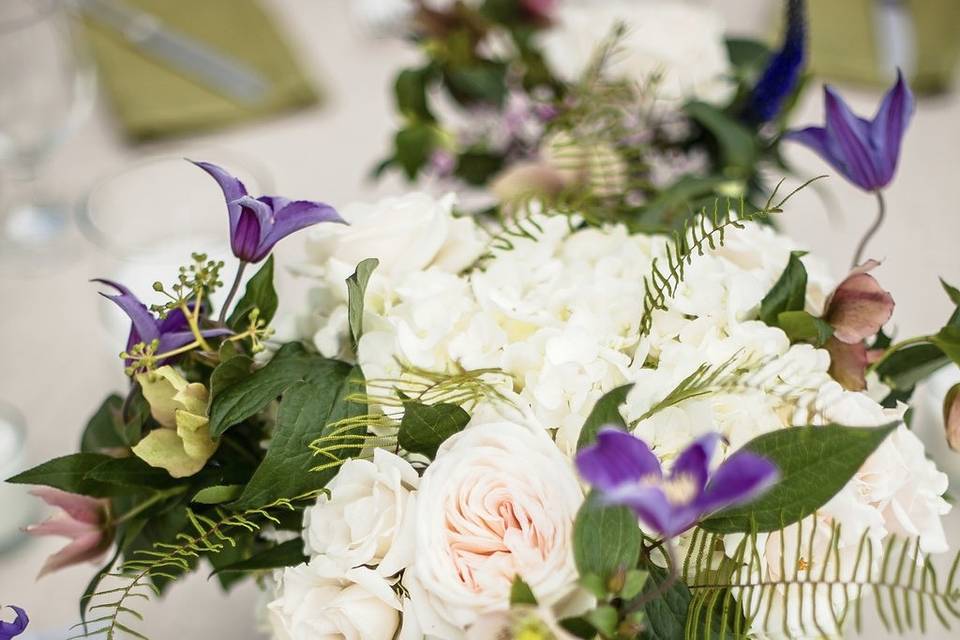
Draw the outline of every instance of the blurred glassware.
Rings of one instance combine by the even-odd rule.
[[[17,259],[24,254],[43,249],[65,229],[69,210],[66,205],[48,201],[35,191],[38,172],[42,163],[90,113],[95,95],[95,75],[88,57],[73,37],[69,5],[63,0],[3,0],[0,4],[0,87],[0,168],[7,179],[7,189],[0,188],[0,257]]]
[[[20,413],[10,405],[0,402],[0,505],[3,505],[4,514],[0,521],[0,553],[10,549],[27,539],[26,534],[22,533],[22,528],[31,523],[37,510],[35,501],[28,493],[30,487],[23,485],[6,484],[4,480],[24,470],[26,458],[25,454],[26,434],[25,423]]]
[[[179,266],[191,264],[191,253],[204,252],[211,258],[225,261],[224,278],[232,278],[237,263],[230,250],[228,218],[220,188],[205,172],[184,159],[203,160],[220,165],[242,180],[251,193],[271,192],[272,186],[265,168],[245,156],[219,150],[195,149],[178,156],[157,156],[134,163],[94,184],[77,211],[78,225],[83,235],[99,249],[101,258],[95,261],[97,272],[89,275],[117,281],[128,287],[147,305],[165,302],[165,297],[151,288],[158,279],[168,286],[176,281]],[[104,303],[100,308],[111,351],[115,355],[123,347],[130,321],[115,305]],[[221,289],[211,300],[215,306],[225,292]]]

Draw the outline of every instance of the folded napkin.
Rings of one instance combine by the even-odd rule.
[[[317,94],[296,62],[283,36],[255,0],[117,0],[136,10],[147,12],[159,20],[164,27],[175,30],[249,66],[263,75],[270,85],[264,100],[253,106],[241,104],[135,48],[118,31],[87,16],[84,25],[101,80],[127,135],[138,141],[217,128],[312,104],[317,101]]]

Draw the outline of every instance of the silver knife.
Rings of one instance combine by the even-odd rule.
[[[269,84],[264,76],[249,66],[165,25],[154,15],[131,7],[120,0],[79,0],[79,6],[82,12],[93,20],[116,30],[134,47],[166,64],[194,80],[246,106],[257,106],[268,96]]]

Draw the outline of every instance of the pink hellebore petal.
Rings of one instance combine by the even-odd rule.
[[[60,508],[61,512],[42,523],[28,527],[26,533],[39,536],[51,535],[68,538],[70,542],[62,549],[48,558],[40,572],[39,577],[64,567],[96,559],[108,549],[112,541],[112,533],[109,529],[108,501],[70,493],[47,487],[42,487],[32,491],[33,495],[40,497],[49,505]]]
[[[846,343],[832,336],[825,346],[830,355],[831,362],[829,370],[829,374],[846,389],[852,391],[862,391],[866,389],[866,370],[872,358],[863,341],[852,344]]]
[[[869,272],[881,263],[874,260],[869,260],[862,265],[856,267],[828,298],[824,318],[834,329],[834,335],[838,341],[851,345],[856,344],[877,333],[891,317],[895,304],[891,294],[884,290]]]
[[[960,451],[960,383],[952,387],[948,392],[945,398],[943,410],[946,435],[948,444],[950,448],[956,451]]]

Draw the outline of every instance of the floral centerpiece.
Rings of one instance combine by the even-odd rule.
[[[837,636],[875,612],[889,629],[922,631],[957,617],[956,567],[938,572],[936,555],[950,550],[942,524],[947,482],[910,428],[909,398],[916,384],[941,366],[960,363],[960,291],[943,283],[958,311],[928,334],[894,340],[888,330],[895,304],[864,260],[839,280],[814,256],[768,224],[789,210],[791,193],[778,184],[759,202],[724,197],[671,223],[676,230],[639,225],[622,187],[573,203],[542,191],[526,191],[522,227],[504,227],[503,220],[518,220],[517,200],[498,202],[495,216],[463,215],[456,197],[416,193],[336,209],[323,203],[251,194],[221,167],[196,162],[222,189],[235,266],[198,256],[157,289],[169,302],[149,308],[121,283],[98,281],[132,322],[119,359],[131,382],[123,394],[109,396],[87,424],[78,451],[49,461],[8,480],[38,486],[37,495],[62,512],[30,530],[71,539],[43,568],[43,574],[79,562],[104,559],[82,598],[78,637],[139,637],[137,604],[204,566],[226,590],[243,578],[259,579],[265,592],[262,623],[275,639],[589,639]],[[898,79],[871,122],[853,115],[834,91],[827,92],[827,126],[788,134],[823,155],[840,175],[875,193],[890,182],[914,104],[909,89]],[[308,261],[292,268],[314,284],[296,316],[297,335],[281,341],[273,331],[278,307],[272,249],[279,240],[305,228]],[[960,431],[960,393],[945,398],[945,421],[952,444]],[[27,625],[26,611],[0,629],[12,637]],[[215,310],[210,295],[230,281],[224,303]],[[242,275],[260,265],[243,287]]]

